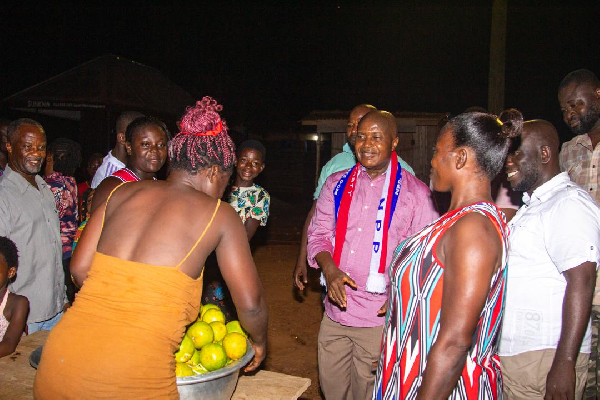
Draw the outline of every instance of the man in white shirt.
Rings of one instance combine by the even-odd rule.
[[[118,116],[116,123],[116,143],[114,148],[105,156],[101,165],[97,170],[92,180],[91,188],[94,189],[101,183],[103,179],[120,169],[125,167],[127,156],[125,145],[125,131],[130,123],[137,118],[145,116],[141,113],[136,111],[125,111]]]
[[[546,121],[535,120],[524,123],[520,147],[507,157],[506,168],[509,182],[514,190],[523,192],[523,205],[509,224],[510,229],[506,302],[499,347],[504,383],[504,394],[510,399],[581,398],[585,386],[591,342],[590,315],[597,266],[600,259],[600,211],[589,194],[571,181],[567,173],[560,173],[558,135],[553,125]]]

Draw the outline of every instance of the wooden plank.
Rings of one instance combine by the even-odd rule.
[[[301,396],[311,383],[311,379],[292,376],[274,372],[261,370],[252,376],[240,376],[236,389],[231,400],[294,400]]]
[[[23,400],[33,399],[33,393],[32,388],[36,370],[29,365],[29,357],[31,353],[45,342],[49,332],[45,331],[39,331],[22,338],[14,353],[6,357],[0,358],[0,398],[4,399]]]

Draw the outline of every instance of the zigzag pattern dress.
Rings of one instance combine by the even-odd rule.
[[[444,274],[444,267],[438,259],[435,251],[438,241],[451,226],[468,213],[477,212],[487,217],[494,225],[502,241],[503,251],[501,267],[492,278],[490,289],[485,305],[481,313],[464,368],[450,399],[494,399],[502,397],[502,381],[499,359],[496,353],[497,346],[496,339],[499,333],[505,302],[507,239],[508,231],[503,213],[492,203],[481,202],[448,212],[402,243],[396,251],[390,269],[391,292],[382,341],[382,352],[377,371],[373,399],[415,399],[426,367],[427,356],[439,333]]]

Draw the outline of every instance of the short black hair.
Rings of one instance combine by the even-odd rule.
[[[45,133],[42,125],[38,122],[32,119],[28,118],[22,118],[16,120],[9,123],[7,129],[7,139],[9,143],[13,141],[16,133],[21,126],[26,124],[38,126],[41,130],[41,131]]]
[[[103,160],[104,156],[102,153],[100,153],[96,152],[89,156],[88,161],[87,159],[87,164],[86,166],[90,164],[90,162],[97,159],[99,160]]]
[[[128,126],[132,121],[140,117],[146,116],[142,113],[137,111],[123,111],[117,118],[115,126],[117,133],[125,133]]]
[[[49,144],[47,150],[47,154],[51,154],[53,158],[53,170],[67,176],[73,176],[76,170],[81,163],[82,159],[81,150],[81,146],[76,142],[67,138],[58,138]]]
[[[18,267],[18,251],[16,246],[14,242],[8,238],[0,235],[0,252],[4,257],[7,263],[9,268]]]
[[[143,116],[133,120],[127,127],[125,134],[125,141],[131,143],[132,141],[133,135],[137,130],[150,125],[155,125],[162,129],[166,133],[167,140],[171,140],[171,136],[169,131],[165,124],[160,120],[154,117]]]
[[[585,69],[581,69],[570,72],[565,77],[559,85],[559,91],[572,83],[576,83],[578,86],[584,84],[589,84],[595,89],[600,87],[600,82],[597,77],[592,71]]]
[[[265,164],[266,156],[266,149],[264,145],[260,142],[256,140],[247,140],[243,142],[237,147],[237,150],[236,155],[239,157],[243,150],[246,149],[252,149],[257,151],[261,153],[261,162]]]

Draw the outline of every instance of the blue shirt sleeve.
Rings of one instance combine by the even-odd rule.
[[[411,166],[407,163],[398,155],[397,158],[402,168],[410,173],[414,176],[416,176],[414,171]]]

